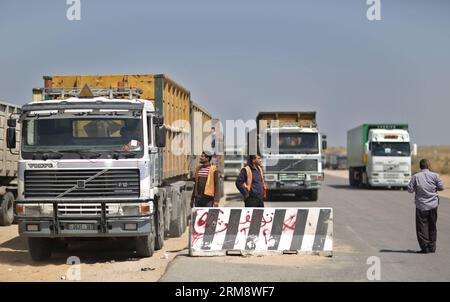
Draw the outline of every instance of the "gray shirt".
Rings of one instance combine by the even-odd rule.
[[[412,193],[415,192],[415,198],[416,208],[422,211],[427,211],[433,209],[437,207],[439,202],[437,191],[441,191],[444,190],[444,186],[438,174],[430,171],[428,169],[424,169],[412,176],[412,177],[408,185],[408,192]]]

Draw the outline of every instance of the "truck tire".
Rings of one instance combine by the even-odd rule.
[[[267,190],[266,193],[266,201],[274,201],[273,198],[273,192],[271,190]]]
[[[148,236],[144,236],[138,237],[136,239],[136,252],[139,257],[152,257],[154,253],[155,249],[155,233],[153,228],[151,232]]]
[[[349,171],[349,181],[351,186],[353,187],[357,187],[359,186],[359,182],[355,177],[355,170],[354,168],[350,168]]]
[[[28,238],[28,247],[31,258],[35,261],[41,261],[49,259],[51,256],[52,251],[53,247],[53,243],[52,239],[48,238]]]
[[[178,203],[177,206],[179,207],[177,213],[178,213],[177,218],[170,223],[170,228],[169,232],[171,237],[175,237],[176,238],[181,237],[184,232],[183,225],[183,217],[182,219],[183,213],[183,208],[181,203]]]
[[[164,213],[163,204],[162,200],[158,199],[156,205],[155,216],[153,217],[155,233],[155,250],[161,250],[164,245],[165,236],[164,217]]]
[[[310,201],[317,201],[318,199],[318,190],[316,189],[312,190],[311,189],[308,193],[308,197]]]
[[[0,226],[8,226],[12,224],[14,220],[14,200],[15,200],[14,196],[12,192],[7,192],[6,194],[2,196],[1,200],[0,209]]]

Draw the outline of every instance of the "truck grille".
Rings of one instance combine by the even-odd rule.
[[[314,159],[305,159],[301,160],[297,159],[279,159],[277,163],[274,165],[266,166],[266,172],[277,172],[284,171],[288,172],[309,171],[317,171],[318,169],[318,161]]]
[[[88,215],[96,216],[101,215],[101,204],[99,203],[94,204],[90,203],[88,204],[58,204],[58,215],[61,216],[90,216]],[[110,213],[109,209],[109,205],[106,205],[106,214]]]
[[[102,170],[31,170],[25,171],[25,191],[24,193],[27,198],[57,198],[61,193],[66,193],[58,198],[62,199],[75,198],[92,198],[115,197],[139,197],[139,170],[135,169],[117,169],[115,170],[108,170],[89,181],[86,181],[97,174],[102,172]]]

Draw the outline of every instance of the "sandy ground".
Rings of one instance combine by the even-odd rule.
[[[180,238],[167,239],[162,250],[156,252],[153,257],[140,259],[135,257],[133,252],[124,247],[124,241],[82,242],[71,245],[68,250],[60,250],[53,254],[50,260],[42,263],[33,262],[28,253],[26,241],[18,236],[17,225],[0,228],[0,281],[67,281],[71,279],[73,267],[66,264],[68,257],[73,256],[79,257],[81,262],[80,269],[81,281],[157,281],[164,273],[167,265],[176,255],[180,251],[187,249],[188,236],[187,232]]]
[[[181,238],[170,238],[166,239],[163,249],[157,252],[150,258],[136,258],[131,245],[125,241],[111,240],[96,242],[82,242],[71,244],[67,250],[57,250],[49,261],[43,262],[35,262],[30,259],[26,240],[18,236],[18,226],[14,225],[7,227],[0,227],[0,281],[45,281],[54,282],[58,281],[69,282],[76,266],[67,265],[68,257],[77,256],[81,260],[80,269],[81,281],[107,281],[111,282],[122,281],[138,282],[143,281],[149,282],[156,281],[163,275],[168,265],[178,254],[188,254],[188,228]],[[237,192],[233,182],[225,182],[225,192]],[[227,202],[225,197],[221,201],[222,206]]]
[[[150,258],[136,258],[130,244],[123,241],[113,240],[98,242],[83,242],[71,244],[67,250],[60,249],[53,253],[51,259],[45,262],[33,262],[28,254],[27,241],[18,236],[18,228],[16,224],[8,227],[0,227],[0,281],[37,281],[60,282],[71,282],[75,266],[67,265],[68,257],[75,256],[80,259],[80,281],[101,281],[117,282],[124,281],[139,282],[143,281],[148,282],[158,281],[164,274],[169,263],[177,256],[188,256],[188,231],[184,232],[183,237],[166,239],[163,249],[157,252]],[[312,256],[279,255],[262,257],[250,256],[232,256],[207,258],[211,260],[225,263],[243,263],[284,266],[303,265],[324,261],[324,257]],[[232,201],[237,201],[241,199],[232,179],[225,183],[225,196],[221,201],[221,207]]]
[[[450,175],[440,175],[441,178],[444,184],[444,191],[440,192],[439,193],[440,196],[450,199]],[[326,174],[339,177],[348,178],[348,170],[324,170],[325,174]]]

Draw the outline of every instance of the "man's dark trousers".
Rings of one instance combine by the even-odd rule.
[[[256,197],[250,196],[245,201],[245,207],[264,207],[264,204],[263,200]]]
[[[436,224],[437,220],[437,207],[427,211],[422,211],[416,208],[416,231],[418,240],[421,250],[426,250],[430,252],[435,252],[436,248],[437,232]]]

